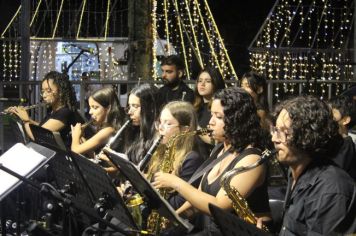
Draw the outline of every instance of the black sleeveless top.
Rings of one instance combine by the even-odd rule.
[[[203,177],[201,187],[202,185],[202,191],[210,194],[211,195],[216,196],[221,187],[220,185],[220,181],[223,175],[225,173],[233,169],[236,164],[246,156],[253,154],[261,155],[261,150],[254,148],[250,148],[245,150],[230,163],[224,171],[215,181],[208,185],[207,177],[209,173],[208,173]],[[267,178],[265,178],[264,182],[253,191],[246,199],[251,209],[254,213],[258,213],[269,212],[269,208],[267,188]]]
[[[261,155],[261,150],[254,148],[249,148],[245,150],[230,163],[224,171],[215,181],[208,185],[207,177],[210,172],[204,175],[201,183],[201,187],[202,191],[214,196],[216,196],[221,187],[220,185],[220,181],[223,175],[228,171],[233,169],[236,164],[246,156],[253,154]],[[247,199],[246,199],[251,210],[255,213],[261,213],[270,211],[269,206],[267,188],[267,178],[265,178],[263,184],[256,188],[250,195]],[[212,217],[207,215],[202,215],[203,218],[201,222],[202,225],[198,226],[203,230],[200,232],[193,235],[222,235],[222,234],[215,223]]]

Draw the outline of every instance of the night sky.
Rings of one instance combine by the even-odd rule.
[[[238,75],[240,75],[248,69],[249,60],[248,55],[248,47],[266,18],[273,5],[276,0],[250,0],[246,1],[228,0],[208,0],[210,7],[223,38],[233,64]],[[22,1],[18,0],[0,0],[1,17],[0,24],[1,33],[9,21],[16,10],[18,5]]]

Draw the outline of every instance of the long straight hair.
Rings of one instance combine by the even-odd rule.
[[[110,107],[109,113],[108,113],[105,121],[101,128],[106,127],[112,127],[116,130],[120,128],[123,123],[124,118],[125,114],[122,108],[120,107],[118,97],[115,91],[112,87],[107,87],[94,91],[93,93],[90,97],[97,102],[102,106],[105,108],[109,108]]]
[[[126,139],[125,144],[126,148],[126,153],[131,161],[137,164],[142,158],[148,150],[151,145],[153,141],[154,136],[156,132],[154,124],[159,114],[160,103],[157,97],[158,90],[155,86],[148,84],[142,84],[138,85],[132,89],[129,95],[134,95],[138,97],[140,101],[140,121],[139,132],[137,133],[138,129],[133,126],[127,130],[126,135]]]
[[[197,128],[197,117],[193,107],[190,103],[181,101],[174,101],[165,105],[162,110],[167,109],[178,122],[180,128],[186,127],[188,132],[195,131]],[[175,156],[169,158],[174,158],[173,165],[173,174],[178,175],[180,168],[188,153],[192,151],[195,144],[195,137],[191,135],[186,137],[182,136],[177,139],[174,144]],[[167,145],[160,145],[157,150],[154,154],[148,168],[148,172],[149,179],[155,172],[159,171],[160,164],[162,163],[166,149]]]

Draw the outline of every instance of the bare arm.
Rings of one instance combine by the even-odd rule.
[[[92,151],[101,145],[105,144],[111,135],[113,134],[114,130],[112,127],[107,127],[102,129],[89,139],[84,142],[85,143],[80,143],[81,133],[81,124],[78,123],[76,126],[72,127],[72,139],[71,150],[74,152],[81,154],[88,153],[86,152]]]
[[[226,195],[225,191],[221,188],[216,196],[213,196],[200,190],[195,188],[186,182],[175,176],[170,175],[162,173],[155,174],[155,179],[154,186],[159,188],[160,187],[172,187],[182,195],[192,206],[205,213],[210,214],[208,206],[209,203],[213,204],[223,209],[232,209],[232,203],[230,199]],[[265,172],[263,167],[258,167],[254,169],[246,172],[237,176],[232,179],[231,184],[234,187],[239,191],[242,196],[246,198],[253,190],[263,182]],[[258,160],[259,156],[257,155],[249,155],[244,158],[234,167],[242,166],[246,166],[254,163]]]

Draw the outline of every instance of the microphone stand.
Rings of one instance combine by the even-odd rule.
[[[75,209],[80,211],[99,222],[99,224],[102,224],[109,227],[117,232],[118,232],[124,235],[131,235],[131,233],[136,232],[136,230],[126,229],[122,229],[108,221],[103,219],[95,214],[94,212],[95,212],[80,206],[74,199],[74,201],[69,198],[72,197],[68,194],[62,193],[55,189],[54,187],[48,188],[50,185],[47,183],[38,184],[35,182],[26,178],[11,170],[6,167],[1,163],[0,164],[0,170],[2,170],[7,173],[17,178],[23,182],[31,186],[36,189],[41,193],[49,194],[51,196],[55,199],[63,203],[63,206],[69,207],[73,207]]]
[[[68,72],[71,66],[72,67],[73,65],[85,51],[86,50],[81,49],[81,50],[77,56],[73,59],[71,63],[67,66],[66,67],[63,72],[64,74],[68,74]]]

